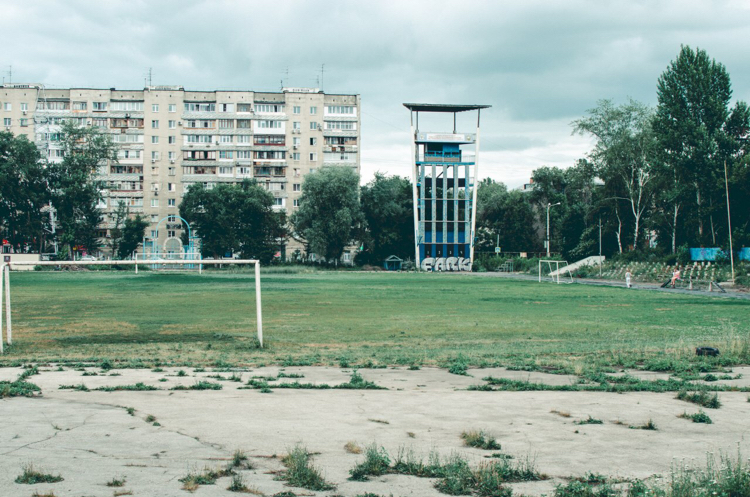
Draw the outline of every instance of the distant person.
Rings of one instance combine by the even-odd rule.
[[[680,267],[676,266],[673,272],[672,278],[670,282],[671,287],[675,289],[675,284],[677,280],[681,280],[681,276]]]
[[[627,289],[632,287],[631,282],[632,275],[628,267],[625,274],[626,284]]]

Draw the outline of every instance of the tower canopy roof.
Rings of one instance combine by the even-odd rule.
[[[424,112],[441,112],[452,113],[491,108],[491,105],[465,105],[443,104],[410,103],[404,103],[403,105],[411,111]]]

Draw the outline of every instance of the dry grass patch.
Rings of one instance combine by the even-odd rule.
[[[570,412],[566,411],[562,411],[555,409],[554,409],[549,412],[555,414],[556,414],[559,416],[566,418],[570,418],[571,416]]]
[[[357,443],[353,441],[350,441],[345,444],[344,448],[347,453],[356,454],[360,454],[362,453],[362,449]]]

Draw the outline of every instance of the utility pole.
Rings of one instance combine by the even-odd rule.
[[[549,214],[551,206],[556,206],[561,204],[560,202],[553,204],[548,202],[547,208],[546,227],[546,247],[547,257],[550,258],[550,225]]]
[[[724,162],[725,180],[726,195],[727,203],[728,218],[729,238],[730,258],[731,264],[732,282],[734,285],[735,277],[733,259],[732,231],[731,226],[731,215],[729,198],[728,181],[727,165],[725,160]]]

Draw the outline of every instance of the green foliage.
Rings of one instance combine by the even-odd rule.
[[[712,395],[705,390],[701,390],[693,392],[689,392],[686,390],[680,390],[676,397],[677,399],[697,404],[707,408],[716,409],[721,408],[721,403],[716,392]]]
[[[497,243],[497,235],[502,249],[507,252],[532,251],[535,245],[534,232],[531,228],[534,222],[534,217],[532,207],[527,195],[520,191],[508,191],[505,185],[488,178],[481,181],[477,195],[477,227],[478,239],[477,246],[479,250],[493,251]]]
[[[8,397],[33,397],[37,392],[41,392],[41,388],[35,384],[19,380],[13,382],[5,381],[0,381],[0,399]]]
[[[124,221],[124,225],[121,231],[121,237],[117,249],[117,255],[120,259],[124,259],[130,256],[137,248],[142,241],[147,227],[150,223],[138,214],[132,218],[128,218]]]
[[[332,263],[340,258],[345,247],[353,241],[356,227],[364,221],[359,199],[359,177],[353,169],[346,167],[324,167],[319,170],[306,176],[303,182],[299,208],[293,215],[291,220],[296,234],[305,241],[309,253],[313,253]]]
[[[574,422],[574,424],[578,425],[595,424],[603,424],[602,420],[594,418],[593,418],[589,415],[587,419],[579,420]]]
[[[397,176],[386,176],[377,172],[374,179],[362,187],[360,196],[365,229],[360,230],[359,237],[364,246],[364,251],[357,255],[357,262],[382,266],[383,260],[391,255],[395,255],[403,259],[414,257],[414,243],[412,185],[408,179]]]
[[[191,385],[187,386],[183,385],[179,385],[171,388],[170,390],[220,390],[224,387],[220,384],[206,381],[198,381]]]
[[[266,263],[272,260],[275,252],[279,249],[277,238],[283,237],[283,216],[273,210],[273,196],[254,181],[246,180],[239,184],[221,184],[210,190],[205,188],[199,183],[192,187],[185,195],[180,205],[180,215],[190,223],[193,233],[201,238],[201,252],[206,256],[221,258],[228,252],[238,253],[245,259],[256,258]]]
[[[282,458],[282,463],[286,466],[286,470],[280,475],[280,479],[286,480],[290,485],[304,488],[315,491],[322,491],[334,489],[334,486],[327,482],[322,476],[317,468],[313,466],[310,454],[305,447],[298,445],[289,451],[287,455]]]
[[[131,385],[102,386],[94,389],[94,390],[101,391],[109,392],[118,391],[148,391],[159,390],[159,388],[139,382]]]
[[[390,458],[386,451],[383,447],[378,448],[375,443],[365,449],[365,460],[354,467],[349,471],[350,475],[350,480],[359,481],[367,481],[369,476],[379,476],[388,472],[391,463]]]
[[[565,485],[556,485],[553,497],[615,497],[622,494],[606,484],[602,485],[594,485],[585,481],[574,480]]]
[[[22,484],[54,483],[63,481],[63,478],[59,475],[54,475],[42,472],[36,469],[32,463],[28,463],[22,467],[22,474],[15,478],[15,483]]]
[[[23,136],[16,136],[4,130],[0,135],[0,237],[8,241],[15,251],[22,251],[27,244],[31,244],[36,251],[44,248],[35,242],[44,239],[45,220],[49,218],[40,209],[50,201],[50,193],[46,183],[46,174],[40,153],[35,144]]]
[[[471,430],[462,432],[461,436],[466,446],[487,450],[501,450],[501,445],[496,441],[495,437],[482,430]]]
[[[680,415],[678,417],[691,420],[695,423],[712,424],[712,420],[706,413],[701,410],[697,413],[689,414],[686,412],[684,412]]]

